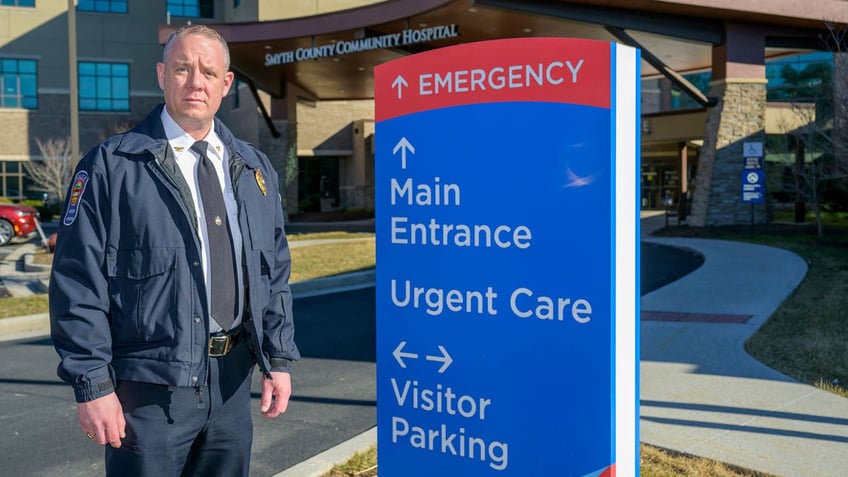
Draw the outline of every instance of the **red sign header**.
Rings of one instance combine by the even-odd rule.
[[[406,57],[380,65],[375,70],[376,122],[417,112],[470,104],[498,102],[557,102],[609,108],[611,103],[610,43],[592,40],[559,38],[522,38],[463,44]]]

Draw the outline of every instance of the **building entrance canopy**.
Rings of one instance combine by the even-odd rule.
[[[450,45],[501,38],[531,37],[574,37],[626,43],[643,49],[642,76],[646,77],[709,70],[712,64],[712,48],[725,42],[725,25],[729,22],[739,22],[763,28],[766,38],[766,57],[785,54],[790,50],[818,47],[817,37],[826,29],[822,19],[848,24],[848,11],[843,0],[819,1],[814,15],[796,0],[717,0],[704,7],[694,0],[663,1],[597,0],[564,1],[544,0],[389,0],[364,7],[297,19],[214,25],[230,45],[233,70],[244,80],[276,97],[287,96],[286,84],[296,85],[302,94],[314,100],[369,99],[374,95],[373,68],[377,65],[410,54]],[[162,44],[176,26],[160,26],[159,39]]]
[[[285,137],[278,129],[298,124],[297,104],[347,100],[374,99],[374,67],[408,55],[464,43],[524,37],[583,38],[624,44],[641,50],[641,78],[655,80],[651,98],[659,99],[657,111],[667,113],[662,101],[681,92],[707,108],[694,133],[673,134],[671,129],[652,133],[660,118],[643,116],[641,158],[653,161],[646,177],[662,176],[673,203],[676,193],[681,210],[693,184],[691,225],[716,225],[736,223],[751,216],[750,207],[742,211],[734,194],[740,178],[738,150],[744,142],[765,142],[766,60],[815,50],[828,50],[829,23],[837,30],[848,23],[846,0],[712,0],[706,3],[701,0],[388,0],[357,8],[287,20],[214,24],[230,45],[232,71],[249,85],[273,138]],[[367,173],[367,147],[349,148],[351,161],[362,167],[345,167],[357,176],[340,179],[345,189],[365,198],[373,186]],[[503,78],[473,76],[478,72],[459,70],[452,78],[458,88],[482,86],[484,81],[500,82]],[[702,91],[686,80],[686,73],[709,73],[709,92]],[[540,76],[543,65],[507,65]],[[176,26],[160,26],[159,39],[163,44]],[[258,91],[263,90],[272,97],[270,115]],[[448,77],[434,72],[433,88]],[[653,193],[653,181],[643,190]],[[667,191],[657,188],[665,202]],[[566,65],[566,51],[558,64]],[[359,202],[342,200],[348,206]],[[359,134],[365,129],[351,128]]]

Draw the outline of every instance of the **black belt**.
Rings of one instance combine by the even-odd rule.
[[[210,335],[208,348],[210,357],[222,357],[226,355],[235,347],[239,340],[241,332],[241,325],[236,328],[228,332],[218,332]]]

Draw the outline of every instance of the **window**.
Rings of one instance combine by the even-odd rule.
[[[833,74],[833,52],[815,52],[770,61],[766,62],[766,76],[768,80],[767,97],[769,101],[815,101],[827,98],[832,94]]]
[[[8,59],[0,59],[0,107],[7,108],[37,109],[38,105],[37,94],[36,60]]]
[[[89,111],[129,111],[129,65],[121,63],[89,62],[79,62],[79,104],[80,110]]]
[[[20,163],[16,161],[0,161],[0,196],[17,199],[22,198],[21,193],[23,189],[24,179],[24,173]]]
[[[671,92],[671,108],[675,110],[682,109],[695,109],[703,106],[691,97],[691,96],[676,85],[672,85]],[[683,75],[684,78],[705,95],[709,95],[711,76],[711,72],[705,72],[701,73],[695,73]]]
[[[214,16],[213,0],[167,0],[167,11],[173,16],[213,18]]]
[[[87,11],[109,13],[127,13],[127,6],[128,0],[79,0],[77,8],[80,11]]]
[[[643,114],[688,109],[695,109],[703,107],[684,90],[666,78],[654,78],[642,80],[641,95],[641,105]],[[684,78],[705,95],[709,93],[711,77],[711,72],[683,74]]]
[[[9,6],[28,7],[35,8],[35,0],[0,0],[0,5],[5,6]]]

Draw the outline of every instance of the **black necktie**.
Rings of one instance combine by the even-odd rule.
[[[226,332],[232,324],[236,316],[236,290],[235,261],[226,208],[219,179],[213,164],[207,156],[207,141],[197,141],[191,148],[199,157],[197,176],[204,217],[207,229],[210,274],[211,278],[211,316]]]

